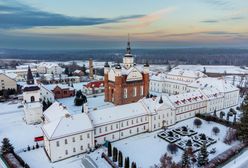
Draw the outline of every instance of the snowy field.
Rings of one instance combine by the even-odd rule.
[[[114,146],[121,150],[124,156],[125,157],[129,156],[131,162],[134,161],[136,162],[138,167],[147,168],[155,164],[159,164],[159,160],[161,156],[167,152],[168,154],[167,148],[168,142],[156,136],[159,131],[156,132],[143,134],[122,140],[113,143],[113,147]],[[200,128],[193,127],[193,122],[194,118],[192,118],[181,122],[168,128],[176,128],[180,126],[187,126],[191,128],[199,133],[204,133],[208,136],[218,141],[214,144],[208,147],[208,151],[212,149],[212,148],[216,148],[216,154],[209,154],[209,160],[228,149],[239,142],[234,143],[231,145],[224,144],[223,142],[227,129],[225,126],[212,122],[208,123],[202,120],[204,122]],[[174,161],[176,162],[180,161],[183,151],[180,149],[178,149],[178,152],[172,156]],[[215,126],[219,127],[220,133],[216,136],[212,134],[212,128]]]
[[[79,165],[81,164],[81,159],[87,154],[83,154],[66,159],[58,162],[52,163],[49,160],[43,148],[39,148],[39,149],[32,150],[27,152],[23,152],[19,154],[23,159],[25,161],[29,164],[30,167],[35,168],[83,168]],[[88,155],[95,161],[95,162],[99,167],[100,168],[111,168],[107,162],[103,159],[101,157],[101,153],[106,149],[99,149]]]
[[[98,109],[102,109],[114,106],[113,104],[108,102],[104,102],[104,95],[100,95],[96,97],[91,96],[87,96],[88,105],[89,109],[89,111],[92,111]],[[82,106],[76,106],[74,105],[74,101],[75,97],[70,97],[68,98],[58,99],[59,102],[65,105],[66,105],[70,112],[73,112],[71,113],[76,114],[81,113],[82,109]]]
[[[248,158],[248,150],[246,150],[246,151],[241,154],[241,155],[234,159],[224,166],[222,167],[225,168],[244,168],[248,167],[247,165],[248,163],[247,156]]]
[[[15,148],[16,152],[22,149],[27,147],[29,145],[35,145],[34,141],[34,137],[43,135],[42,134],[40,127],[40,125],[26,125],[26,124],[23,120],[24,115],[23,108],[19,108],[17,107],[21,105],[21,101],[16,101],[12,102],[0,103],[0,137],[1,141],[4,137],[8,137],[13,144]]]

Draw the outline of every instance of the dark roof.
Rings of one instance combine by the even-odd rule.
[[[105,62],[104,67],[110,67],[108,63],[109,62]]]
[[[23,89],[24,93],[26,91],[33,91],[40,90],[40,88],[39,87],[34,85],[35,86],[25,86]]]
[[[121,67],[119,63],[117,63],[117,66],[116,64],[115,69],[121,69]]]
[[[34,79],[32,74],[31,69],[32,68],[28,67],[27,78],[27,84],[30,85],[34,84]]]

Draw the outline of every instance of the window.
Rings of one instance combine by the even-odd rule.
[[[75,142],[75,137],[73,137],[72,140],[72,142]]]
[[[88,132],[87,137],[88,138],[90,138],[90,134]]]
[[[101,133],[101,128],[99,128],[99,133]]]
[[[105,128],[105,131],[107,131],[107,125]]]
[[[127,95],[127,88],[124,88],[124,93],[123,97],[125,98],[129,97]]]
[[[128,127],[129,123],[127,120],[127,125]]]
[[[140,96],[143,96],[144,92],[143,94],[143,86],[140,86]]]
[[[31,102],[34,102],[35,101],[35,97],[33,96],[31,96],[30,100],[31,98]]]
[[[136,97],[137,95],[137,88],[135,86],[133,89],[133,97]]]
[[[66,138],[65,140],[65,144],[68,144],[68,142]]]
[[[65,150],[65,155],[68,155],[68,150]]]
[[[59,147],[59,141],[56,142],[57,147]]]
[[[114,133],[112,136],[112,139],[114,139]]]
[[[76,152],[76,148],[73,148],[73,152]]]
[[[123,136],[123,132],[121,132],[121,136]]]
[[[90,148],[90,144],[88,142],[88,148]]]
[[[139,133],[139,128],[137,126],[137,133]]]
[[[113,127],[111,124],[111,129],[112,131]]]
[[[80,140],[83,140],[83,138],[81,134],[80,136]]]
[[[130,134],[132,134],[132,130],[131,129],[129,130]]]
[[[116,124],[116,129],[118,129],[118,124]]]
[[[83,146],[81,146],[80,149],[83,150]]]
[[[144,126],[144,131],[146,128],[146,126]]]

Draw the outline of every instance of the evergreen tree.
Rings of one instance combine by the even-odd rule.
[[[216,108],[214,111],[214,117],[217,117]]]
[[[80,112],[84,113],[84,105],[82,105],[82,111]]]
[[[190,168],[190,162],[188,154],[187,149],[185,149],[183,154],[182,157],[182,167],[185,168]]]
[[[118,151],[117,148],[114,147],[113,150],[113,162],[116,162],[117,160]]]
[[[110,142],[108,144],[108,157],[112,157],[112,146]]]
[[[240,123],[237,130],[239,132],[237,132],[239,140],[243,141],[244,142],[248,142],[248,104],[244,103],[243,108],[243,115],[240,120]]]
[[[125,159],[125,163],[124,168],[129,168],[130,166],[129,157],[128,157],[126,158]]]
[[[132,161],[131,168],[137,168],[136,164],[137,163],[133,162]]]
[[[123,167],[123,158],[122,153],[123,152],[119,151],[118,158],[118,167]]]
[[[70,68],[66,67],[64,73],[67,75],[69,75],[69,69]]]
[[[83,75],[86,75],[86,68],[85,63],[82,68]]]
[[[200,149],[200,151],[198,153],[198,165],[201,166],[205,166],[208,162],[208,151],[207,150],[206,143],[205,141]]]
[[[162,96],[160,96],[159,104],[162,104],[163,102]]]
[[[1,153],[6,154],[4,153],[9,153],[14,151],[14,148],[10,142],[8,138],[5,138],[2,140]]]

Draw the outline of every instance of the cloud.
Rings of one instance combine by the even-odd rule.
[[[0,28],[4,29],[23,28],[37,27],[46,26],[87,26],[103,24],[109,23],[113,23],[122,22],[128,19],[131,19],[143,17],[143,15],[137,15],[123,16],[115,18],[101,18],[79,17],[73,17],[60,14],[53,13],[42,11],[14,1],[16,3],[10,2],[5,2],[7,1],[1,3],[1,0],[0,1]]]
[[[141,29],[146,28],[159,20],[166,17],[166,15],[174,11],[176,9],[174,8],[165,8],[160,10],[159,10],[143,16],[141,17],[127,19],[125,23],[121,23],[117,25],[109,26],[100,26],[100,28],[107,29],[122,29],[128,27],[130,29]]]
[[[234,9],[234,7],[233,3],[228,0],[204,0],[204,2],[215,8],[219,9],[226,10]]]
[[[200,22],[205,23],[218,23],[222,22],[237,21],[243,20],[246,18],[242,16],[233,16],[231,17],[219,19],[213,19],[200,21]]]
[[[202,32],[198,32],[186,33],[170,34],[165,34],[160,36],[163,37],[178,37],[193,36],[205,35],[214,36],[227,36],[231,37],[230,36],[234,37],[241,36],[239,37],[246,36],[248,35],[248,33],[240,33],[234,32],[218,31],[204,31]]]

